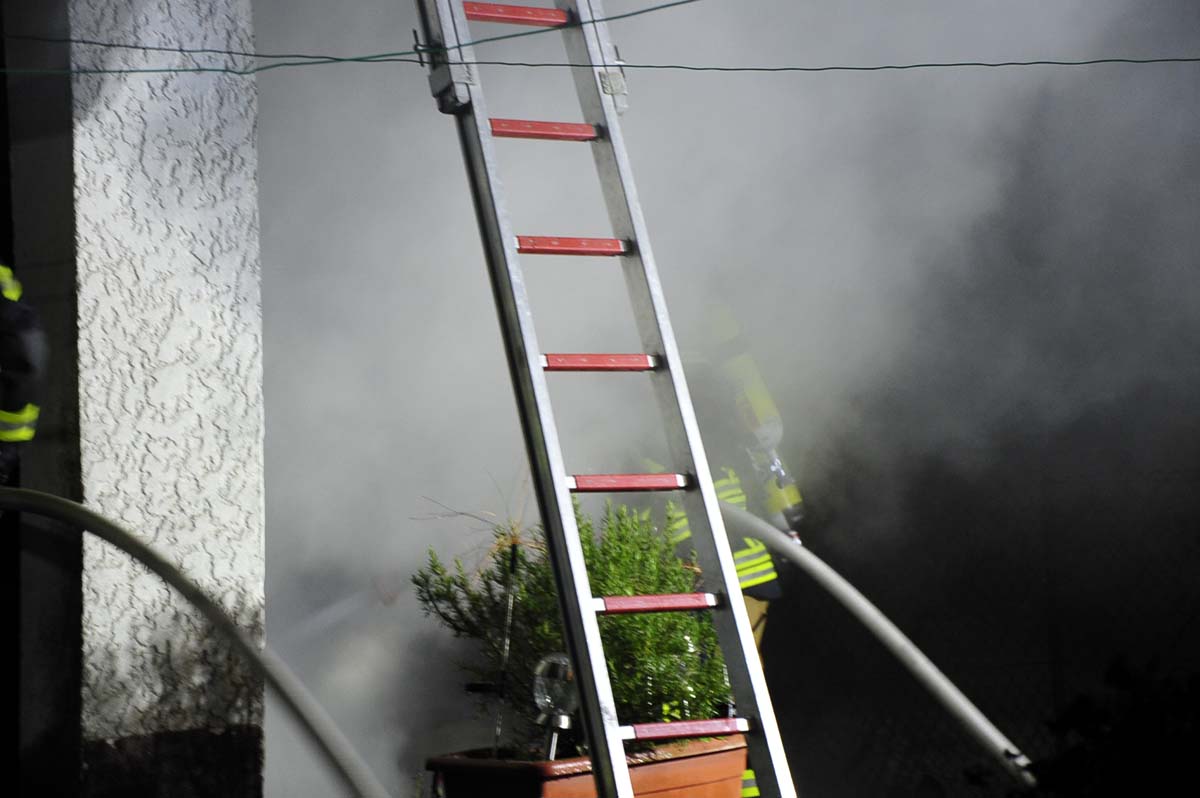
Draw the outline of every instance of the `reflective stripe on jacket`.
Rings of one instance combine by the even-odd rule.
[[[748,769],[743,772],[741,794],[742,798],[756,798],[762,794],[757,787],[755,774],[752,769]]]
[[[743,547],[732,551],[740,587],[744,590],[775,580],[777,575],[773,561],[765,545],[759,539],[743,538]],[[747,499],[736,473],[730,468],[721,469],[721,478],[713,481],[718,500],[746,509]],[[687,517],[676,504],[668,502],[666,516],[666,533],[670,541],[677,545],[690,538],[691,533]]]
[[[35,435],[37,422],[40,412],[38,406],[31,404],[26,404],[24,408],[16,412],[0,410],[0,442],[25,442],[33,439]]]
[[[9,300],[15,302],[20,300],[23,292],[20,282],[16,279],[12,270],[7,266],[0,264],[0,295]]]

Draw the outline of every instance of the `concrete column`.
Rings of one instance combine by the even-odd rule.
[[[76,252],[79,450],[82,494],[88,505],[143,535],[261,636],[264,606],[262,327],[255,145],[257,98],[254,78],[221,74],[76,74],[71,78]],[[262,684],[180,597],[116,550],[90,537],[84,544],[82,587],[82,721],[85,795],[261,795]],[[108,42],[253,50],[250,0],[69,0],[70,36]],[[71,63],[76,69],[243,64],[244,59],[71,45]]]

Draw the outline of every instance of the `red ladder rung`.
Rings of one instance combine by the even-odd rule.
[[[750,728],[750,722],[744,718],[722,718],[724,719],[678,721],[636,724],[621,727],[622,738],[626,740],[657,740],[726,735],[747,732]]]
[[[555,27],[568,23],[568,16],[565,11],[558,9],[480,2],[463,2],[463,8],[467,19],[473,21],[504,23],[546,27]]]
[[[601,614],[621,614],[705,610],[715,607],[718,603],[717,595],[710,593],[692,593],[690,594],[669,594],[626,596],[609,596],[596,599],[596,611]]]
[[[648,371],[656,368],[655,356],[643,354],[563,354],[546,354],[542,356],[542,364],[546,372],[625,372]]]
[[[525,254],[562,255],[580,255],[613,256],[625,254],[627,250],[626,242],[620,239],[541,236],[517,236],[517,252]]]
[[[568,487],[574,492],[584,493],[599,492],[627,492],[679,490],[687,486],[687,477],[682,474],[658,474],[599,474],[567,476]]]
[[[573,141],[587,141],[599,139],[599,130],[592,124],[492,118],[490,122],[492,134],[494,137]]]

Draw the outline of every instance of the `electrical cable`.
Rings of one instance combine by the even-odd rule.
[[[1004,769],[1025,787],[1035,787],[1037,782],[1030,769],[1031,762],[932,662],[917,646],[856,588],[808,549],[770,523],[736,506],[722,502],[720,509],[731,536],[749,536],[760,540],[772,550],[799,566],[864,625],[1001,765]]]
[[[975,61],[945,62],[919,62],[900,64],[863,65],[773,66],[737,66],[637,63],[622,62],[621,68],[628,70],[646,70],[723,73],[801,73],[906,71],[942,69],[1035,67],[1040,66],[1063,67],[1078,67],[1104,65],[1139,65],[1200,63],[1200,56],[1164,56],[1143,58],[1108,57],[1078,60],[1049,59],[989,62]],[[214,73],[247,76],[282,68],[349,63],[377,64],[392,63],[423,64],[419,58],[385,57],[381,54],[356,58],[281,62],[245,69],[217,67],[83,68],[61,69],[26,68],[2,68],[0,73],[19,75],[62,75],[173,74]],[[593,64],[562,62],[529,62],[488,60],[450,61],[454,65],[532,68],[595,68]]]
[[[46,36],[33,34],[5,34],[4,38],[8,40],[91,46],[107,49],[116,49],[173,53],[189,55],[219,55],[263,59],[279,59],[292,58],[336,60],[335,56],[299,53],[272,54],[249,51],[214,48],[202,48],[178,46],[121,43],[87,38]]]
[[[1057,60],[1049,59],[1022,61],[978,62],[965,61],[957,62],[922,62],[902,64],[802,66],[727,66],[670,64],[620,63],[622,69],[666,70],[731,73],[802,73],[899,71],[942,68],[990,68],[1044,66],[1089,66],[1105,64],[1136,64],[1193,63],[1200,62],[1200,57],[1156,57],[1139,59],[1131,58],[1100,58],[1081,60]],[[451,65],[485,65],[536,68],[548,67],[563,68],[593,68],[592,64],[557,62],[524,62],[489,60],[453,61]]]
[[[122,550],[144,565],[175,589],[201,612],[214,628],[226,637],[282,699],[284,704],[326,757],[326,764],[340,776],[355,794],[367,798],[391,798],[386,789],[355,750],[330,716],[280,658],[264,645],[261,651],[255,642],[198,586],[177,568],[140,539],[117,524],[78,503],[52,495],[26,489],[0,488],[0,510],[28,512],[56,520],[74,529],[85,530]]]

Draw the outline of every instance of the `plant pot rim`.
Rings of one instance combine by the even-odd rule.
[[[427,770],[444,772],[448,770],[468,771],[481,770],[501,770],[512,773],[522,773],[548,780],[589,773],[593,770],[589,757],[579,757],[554,760],[520,760],[492,758],[489,749],[483,748],[430,757],[424,765]],[[747,747],[745,737],[741,734],[715,738],[686,740],[669,743],[647,751],[627,754],[626,761],[630,767],[657,762],[684,759]]]

